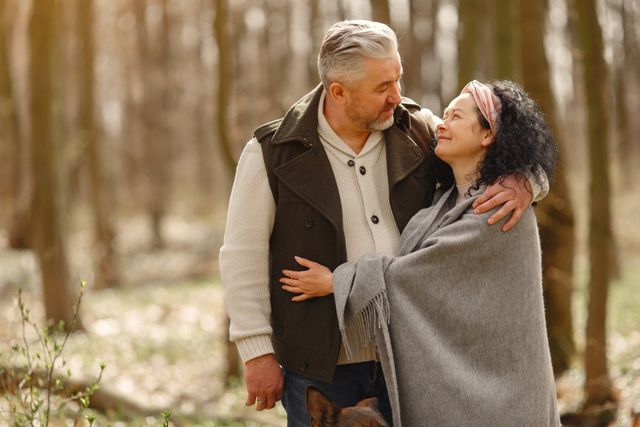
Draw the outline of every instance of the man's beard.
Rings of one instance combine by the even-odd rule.
[[[382,131],[387,129],[392,126],[392,125],[394,121],[394,117],[392,114],[389,118],[385,119],[380,118],[368,124],[368,129],[372,131]]]
[[[392,126],[394,119],[393,115],[387,118],[380,118],[379,115],[371,121],[371,118],[363,116],[356,108],[349,108],[345,111],[347,116],[352,122],[357,124],[364,129],[371,131],[382,131]],[[393,108],[396,106],[390,105],[383,111],[387,111],[391,108]]]

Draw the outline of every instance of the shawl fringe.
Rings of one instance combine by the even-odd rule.
[[[354,314],[352,319],[344,327],[340,328],[342,336],[343,345],[348,359],[352,360],[354,351],[365,348],[372,343],[375,343],[376,330],[381,328],[389,324],[390,316],[390,311],[386,291],[383,290],[378,293],[358,312]]]

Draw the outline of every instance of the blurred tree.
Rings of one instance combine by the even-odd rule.
[[[214,184],[214,172],[211,166],[213,159],[213,147],[208,127],[210,121],[208,104],[210,101],[208,89],[197,92],[197,98],[194,104],[195,147],[197,155],[196,159],[197,165],[197,178],[199,194],[204,195],[210,194]],[[209,89],[211,79],[207,72],[207,68],[202,59],[203,50],[205,45],[205,35],[199,27],[198,36],[198,41],[193,52],[193,60],[196,72],[196,79]],[[201,206],[210,206],[213,201],[208,197],[199,197]],[[201,0],[199,10],[206,9],[210,4],[208,0]]]
[[[319,77],[317,67],[317,52],[319,52],[322,36],[320,33],[322,31],[321,22],[322,21],[319,8],[319,2],[312,1],[309,5],[310,9],[310,28],[311,44],[308,57],[307,84],[309,88],[315,87],[319,82]]]
[[[53,52],[52,44],[56,41],[56,30],[55,26],[57,14],[56,0],[41,0],[33,3],[29,26],[30,58],[29,78],[30,82],[31,144],[31,167],[34,185],[33,206],[33,239],[37,258],[40,268],[43,286],[45,317],[55,323],[63,321],[68,328],[72,323],[74,302],[63,228],[58,179],[58,148],[53,137],[52,109]],[[81,326],[77,321],[75,328],[80,330]]]
[[[0,0],[0,148],[0,159],[3,165],[0,171],[0,194],[2,206],[2,224],[7,231],[9,247],[16,249],[25,249],[29,247],[29,233],[31,213],[31,188],[29,176],[28,156],[27,147],[21,136],[18,113],[11,67],[10,54],[10,35],[11,28],[8,24],[6,16],[7,5],[5,0]]]
[[[171,40],[172,28],[168,0],[161,0],[162,18],[158,38],[159,43],[154,44],[153,55],[153,72],[158,78],[150,80],[154,85],[150,88],[155,97],[147,106],[150,120],[152,138],[143,141],[147,172],[149,177],[148,212],[150,216],[152,233],[152,247],[157,249],[166,247],[166,243],[162,230],[162,222],[167,213],[170,196],[169,191],[171,182],[173,153],[171,148],[173,127],[170,118],[172,83],[170,76],[171,60]]]
[[[266,68],[270,70],[268,73],[262,73],[264,92],[268,100],[268,105],[267,109],[271,117],[283,115],[284,111],[281,101],[284,97],[282,95],[283,84],[286,80],[286,70],[285,68],[288,55],[288,17],[287,10],[288,2],[268,0],[264,0],[263,7],[265,14],[266,23],[263,28],[264,36],[262,39],[263,45],[261,52],[263,56],[263,63]]]
[[[150,60],[149,46],[145,16],[146,0],[140,0],[132,2],[128,2],[121,18],[121,23],[127,19],[132,19],[132,30],[130,35],[125,32],[120,33],[123,54],[129,48],[128,55],[124,57],[122,74],[125,86],[124,121],[124,136],[130,141],[124,147],[124,173],[128,188],[125,196],[141,206],[148,196],[145,194],[148,186],[148,179],[144,169],[144,150],[145,143],[150,137],[150,123],[149,113],[146,108],[150,101],[151,96],[147,77]],[[129,38],[133,37],[133,44]]]
[[[432,38],[434,28],[429,26],[430,8],[433,7],[433,2],[429,2],[414,0],[409,0],[409,21],[408,36],[400,45],[400,50],[402,55],[403,69],[403,75],[402,82],[404,95],[414,99],[420,101],[423,95],[424,89],[423,87],[424,81],[422,77],[423,71],[423,57],[432,53],[427,51],[428,40]]]
[[[230,175],[234,174],[236,165],[236,161],[232,149],[228,129],[230,125],[227,115],[230,98],[231,86],[230,66],[231,54],[231,48],[227,25],[228,5],[228,0],[214,0],[215,8],[215,16],[213,26],[214,35],[217,42],[218,52],[218,74],[217,95],[216,118],[217,137],[220,145],[224,162]]]
[[[458,26],[458,80],[456,92],[460,90],[466,83],[475,78],[477,65],[477,57],[478,45],[480,38],[480,30],[478,26],[478,16],[480,12],[480,2],[475,0],[460,0],[458,8],[459,21]]]
[[[389,0],[370,0],[372,13],[372,20],[375,21],[384,23],[391,26],[391,18],[390,13]]]
[[[587,106],[589,161],[589,266],[590,279],[585,358],[585,400],[583,410],[591,410],[614,400],[608,371],[606,337],[606,321],[608,289],[611,273],[612,233],[611,224],[608,137],[610,130],[607,83],[608,79],[607,65],[603,55],[603,37],[596,10],[596,0],[572,0],[571,5],[575,18],[577,41],[583,60],[585,82],[584,86]]]
[[[112,203],[107,200],[108,194],[105,182],[100,140],[98,136],[95,121],[95,113],[94,40],[94,15],[93,0],[77,0],[79,39],[82,45],[81,54],[81,81],[79,117],[81,132],[87,146],[88,165],[91,206],[93,210],[94,230],[94,286],[98,289],[113,286],[117,281],[117,271],[114,247],[114,234],[111,218]]]
[[[345,0],[336,0],[337,9],[338,13],[338,19],[342,21],[347,19],[347,15],[345,3]]]
[[[571,300],[573,288],[573,270],[575,231],[574,216],[570,198],[564,163],[560,161],[555,172],[555,181],[550,192],[537,209],[541,237],[543,262],[543,279],[547,324],[554,374],[558,376],[568,369],[575,351],[571,309]],[[544,46],[545,26],[545,6],[540,2],[520,0],[519,34],[521,59],[522,79],[525,88],[538,103],[546,118],[556,138],[560,141],[560,127],[552,90],[550,85],[551,77]],[[514,70],[513,63],[509,69]]]
[[[635,36],[635,26],[632,21],[633,11],[629,9],[630,4],[625,0],[620,0],[619,9],[620,19],[622,23],[622,44],[616,48],[617,54],[614,63],[613,77],[616,105],[616,127],[618,138],[618,156],[620,160],[623,184],[628,187],[632,184],[632,173],[635,162],[632,143],[634,139],[629,113],[628,98],[630,94],[629,87],[640,87],[640,59],[637,55],[637,48]]]
[[[229,72],[231,51],[230,53],[230,40],[228,36],[227,20],[228,8],[227,0],[215,0],[215,15],[213,28],[218,48],[218,75],[216,117],[216,122],[219,142],[222,149],[225,162],[230,175],[234,174],[236,161],[232,153],[230,141],[227,128],[229,124],[227,117],[227,111],[231,84]],[[225,383],[229,385],[231,378],[240,376],[240,358],[235,345],[229,339],[229,320],[225,313],[225,321],[227,338],[226,341],[227,370],[225,373]]]
[[[510,0],[493,0],[492,4],[493,20],[492,27],[493,31],[494,57],[494,64],[493,77],[499,79],[516,79],[517,45],[520,37],[516,30],[517,14],[517,7],[518,3]],[[540,6],[545,7],[541,3]]]

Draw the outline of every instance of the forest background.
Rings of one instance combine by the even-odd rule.
[[[589,417],[599,423],[625,426],[640,421],[640,209],[640,146],[636,137],[640,130],[640,0],[52,0],[0,0],[0,393],[0,424],[33,425],[38,416],[54,425],[90,424],[110,425],[284,425],[283,409],[260,413],[245,407],[240,365],[232,345],[228,345],[217,260],[236,161],[257,125],[282,116],[289,106],[319,83],[315,62],[322,35],[333,22],[344,19],[372,19],[388,23],[398,34],[404,69],[403,93],[439,114],[467,81],[510,78],[522,84],[543,109],[561,148],[561,161],[550,195],[536,208],[542,239],[547,319],[561,412],[574,414],[573,420]],[[91,386],[103,363],[105,367],[98,388]],[[46,326],[61,323],[61,333]]]

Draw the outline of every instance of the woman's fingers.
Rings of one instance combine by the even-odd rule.
[[[296,286],[287,285],[283,285],[281,288],[286,291],[298,294],[303,294],[305,291],[300,288]]]
[[[295,279],[299,279],[301,278],[301,274],[305,272],[302,271],[286,270],[287,269],[283,270],[282,269],[282,274],[286,276],[287,277]]]
[[[302,257],[296,256],[294,256],[294,258],[299,265],[309,268],[313,268],[319,265],[318,263],[312,261]]]

